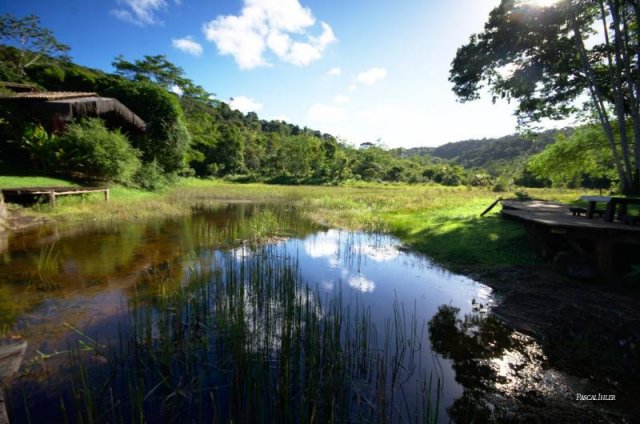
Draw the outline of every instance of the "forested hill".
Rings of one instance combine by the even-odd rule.
[[[434,148],[422,147],[402,150],[402,157],[421,156],[428,156],[454,162],[466,168],[489,169],[502,168],[511,163],[523,163],[531,156],[540,152],[548,145],[554,142],[557,135],[561,133],[568,135],[573,132],[573,129],[564,129],[560,130],[548,130],[531,137],[515,134],[497,138],[474,139],[448,143]]]

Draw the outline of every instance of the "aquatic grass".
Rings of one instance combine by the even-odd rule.
[[[97,352],[84,352],[79,344],[71,352],[68,366],[71,384],[60,384],[58,413],[70,422],[118,422],[154,422],[158,420],[200,420],[266,422],[392,421],[433,422],[433,401],[441,395],[428,380],[421,360],[424,323],[419,323],[415,309],[408,313],[401,302],[395,300],[392,314],[381,328],[372,321],[371,312],[357,295],[350,292],[348,296],[340,289],[324,296],[309,282],[302,279],[294,252],[283,254],[271,244],[255,246],[253,255],[239,257],[231,251],[203,250],[182,267],[178,264],[161,264],[146,274],[134,288],[124,321],[120,323],[119,344],[112,348],[107,362],[95,359]],[[32,415],[39,413],[34,400],[27,399]]]
[[[60,258],[60,252],[56,249],[55,242],[41,247],[39,254],[35,260],[35,272],[29,283],[38,290],[50,290],[55,289],[58,285],[55,280],[55,276],[59,273],[61,263]]]

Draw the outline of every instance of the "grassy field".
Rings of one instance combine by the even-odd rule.
[[[288,201],[313,220],[327,226],[361,230],[389,232],[397,236],[410,247],[455,270],[484,269],[499,266],[533,263],[535,259],[520,225],[500,219],[497,207],[485,217],[479,217],[480,213],[499,196],[514,197],[514,193],[495,193],[485,188],[449,187],[433,185],[379,184],[362,183],[337,186],[282,186],[258,184],[235,184],[212,180],[184,179],[170,188],[154,193],[121,187],[111,188],[111,202],[105,204],[99,195],[60,198],[55,209],[43,204],[21,211],[63,223],[76,223],[80,221],[111,222],[166,216],[177,216],[188,213],[194,205],[228,201]],[[526,189],[532,198],[570,202],[575,201],[585,191],[565,190]],[[50,179],[23,177],[0,177],[0,187],[39,185],[69,185],[66,181]]]

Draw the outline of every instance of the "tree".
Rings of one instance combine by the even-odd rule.
[[[136,60],[134,63],[126,61],[122,55],[118,55],[112,63],[116,71],[115,73],[133,81],[148,81],[159,85],[169,91],[178,91],[183,96],[191,98],[196,98],[208,102],[210,99],[210,93],[206,92],[203,88],[184,76],[185,72],[182,68],[168,61],[165,55],[145,56],[143,60]]]
[[[12,64],[17,72],[18,76],[22,78],[26,76],[25,70],[36,63],[45,61],[51,57],[58,57],[59,59],[68,60],[69,58],[67,54],[70,49],[70,47],[57,41],[51,30],[40,27],[40,21],[38,17],[34,15],[30,15],[20,19],[10,14],[5,14],[0,17],[0,39],[6,44],[17,48],[18,52]]]
[[[640,58],[640,2],[635,0],[558,0],[555,4],[545,7],[536,6],[536,2],[523,0],[503,0],[491,13],[482,33],[471,36],[469,43],[459,48],[452,64],[450,76],[455,94],[463,101],[475,100],[486,85],[494,99],[503,98],[518,102],[517,114],[523,124],[536,122],[543,118],[559,119],[577,113],[576,100],[586,93],[590,99],[590,107],[603,130],[612,153],[622,190],[627,193],[640,193],[640,73],[637,68]]]
[[[535,176],[549,178],[554,186],[589,186],[597,188],[608,188],[617,177],[613,163],[612,151],[608,149],[605,135],[597,125],[582,127],[570,136],[560,135],[555,143],[550,145],[542,152],[530,158],[526,169]]]

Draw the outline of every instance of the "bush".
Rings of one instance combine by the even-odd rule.
[[[49,135],[39,126],[28,128],[23,139],[23,145],[30,153],[35,163],[43,172],[51,174],[65,174],[70,176],[118,182],[127,184],[131,182],[133,176],[140,167],[139,152],[131,147],[126,137],[118,131],[112,132],[106,129],[101,120],[93,118],[73,123],[68,126],[65,133],[61,135]]]
[[[166,187],[170,181],[169,179],[165,174],[162,168],[158,164],[156,160],[143,164],[138,170],[134,177],[134,181],[136,185],[146,190],[153,191]]]
[[[513,185],[513,180],[510,178],[505,176],[501,176],[497,179],[496,183],[493,188],[493,192],[506,192],[510,190]]]

